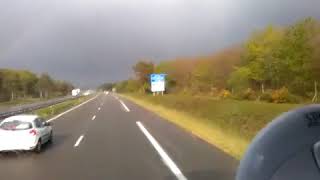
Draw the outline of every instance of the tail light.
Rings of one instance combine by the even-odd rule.
[[[35,129],[33,129],[28,133],[34,136],[38,134],[37,133]]]

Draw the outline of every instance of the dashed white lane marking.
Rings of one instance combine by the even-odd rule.
[[[78,147],[79,146],[81,142],[84,137],[84,135],[81,135],[78,139],[74,145],[74,147]]]
[[[187,180],[187,179],[183,174],[181,171],[169,156],[164,150],[161,146],[156,140],[148,131],[143,125],[140,121],[136,122],[137,125],[153,146],[161,157],[163,161],[168,167],[171,171],[176,177],[179,180]]]
[[[115,95],[113,95],[114,98],[118,100],[119,100],[119,97]]]
[[[124,107],[127,112],[130,112],[130,110],[122,100],[119,100],[119,101],[123,107]]]
[[[99,96],[99,94],[94,97],[76,106],[58,115],[46,121],[49,122],[53,121],[67,113],[68,113],[76,109],[89,102],[93,100]]]
[[[102,109],[99,107],[98,110],[99,111]]]
[[[96,116],[95,114],[92,118],[92,120],[95,120]]]

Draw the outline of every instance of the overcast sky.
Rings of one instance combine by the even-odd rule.
[[[38,73],[47,72],[56,78],[66,80],[83,87],[95,86],[103,82],[125,79],[132,73],[131,66],[140,59],[151,59],[157,61],[183,56],[192,56],[209,54],[229,46],[240,43],[249,36],[252,31],[260,29],[270,24],[281,25],[287,25],[305,17],[310,16],[320,19],[320,0],[185,0],[38,0],[0,0],[0,68],[11,68],[28,69]]]

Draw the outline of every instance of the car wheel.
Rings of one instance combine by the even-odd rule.
[[[53,141],[53,131],[52,133],[51,131],[50,136],[48,140],[48,144],[51,144]]]
[[[39,153],[41,153],[42,150],[42,146],[40,138],[34,150],[34,152]]]

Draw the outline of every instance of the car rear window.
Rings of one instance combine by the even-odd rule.
[[[15,121],[4,122],[0,125],[0,129],[5,130],[13,130],[11,131],[24,130],[30,129],[32,128],[32,124],[29,122],[25,122],[17,120],[13,120]]]

